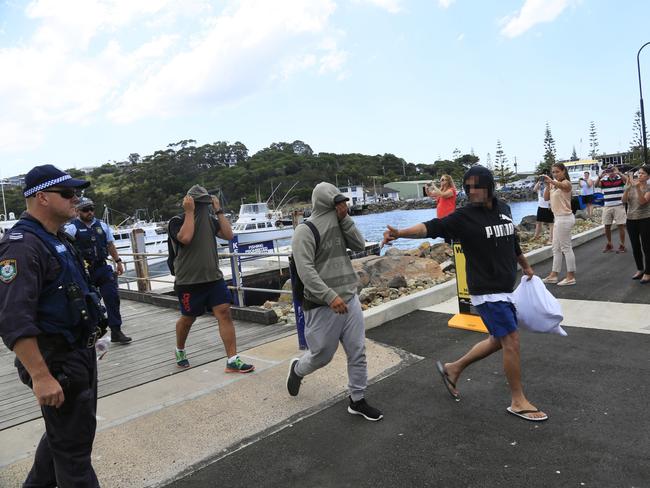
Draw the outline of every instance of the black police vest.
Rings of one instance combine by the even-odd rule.
[[[106,259],[108,255],[108,240],[99,220],[95,220],[90,227],[78,219],[74,219],[72,223],[76,226],[77,232],[75,238],[75,246],[80,252],[84,260],[88,262],[91,267],[105,264]]]
[[[70,345],[77,345],[83,342],[94,332],[98,322],[96,315],[89,305],[96,299],[91,290],[81,263],[70,248],[70,244],[61,241],[44,229],[40,223],[21,218],[12,230],[32,233],[38,237],[47,247],[52,255],[56,257],[61,267],[61,271],[55,280],[44,287],[40,292],[37,309],[37,324],[40,330],[48,334],[62,334]],[[87,318],[90,309],[91,317],[84,320],[83,306],[87,307],[84,314]]]

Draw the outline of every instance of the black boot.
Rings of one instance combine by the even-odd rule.
[[[131,342],[132,338],[127,336],[119,329],[111,329],[111,342],[114,343],[127,344]]]

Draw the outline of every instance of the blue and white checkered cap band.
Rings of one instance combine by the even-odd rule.
[[[28,197],[34,194],[39,191],[41,191],[47,188],[55,185],[64,181],[73,178],[69,175],[66,175],[41,183],[38,185],[25,191],[24,192],[24,197]]]

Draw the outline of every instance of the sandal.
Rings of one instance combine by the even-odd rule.
[[[613,247],[612,244],[608,243],[605,247],[602,252],[604,253],[611,252],[613,251]]]
[[[566,278],[557,283],[558,286],[569,286],[577,284],[575,279],[568,279]]]
[[[559,280],[558,279],[557,277],[552,277],[548,276],[542,280],[544,283],[551,284],[557,284]]]
[[[622,253],[626,253],[626,249],[625,246],[622,245],[621,244],[616,252],[617,254]]]

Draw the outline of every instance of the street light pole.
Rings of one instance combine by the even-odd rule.
[[[637,63],[638,77],[640,96],[640,106],[642,126],[642,135],[644,150],[644,164],[647,165],[648,163],[648,153],[646,131],[644,108],[641,79],[640,68],[640,62],[639,57],[641,52],[643,48],[650,44],[650,42],[647,42],[640,48],[637,54]]]

